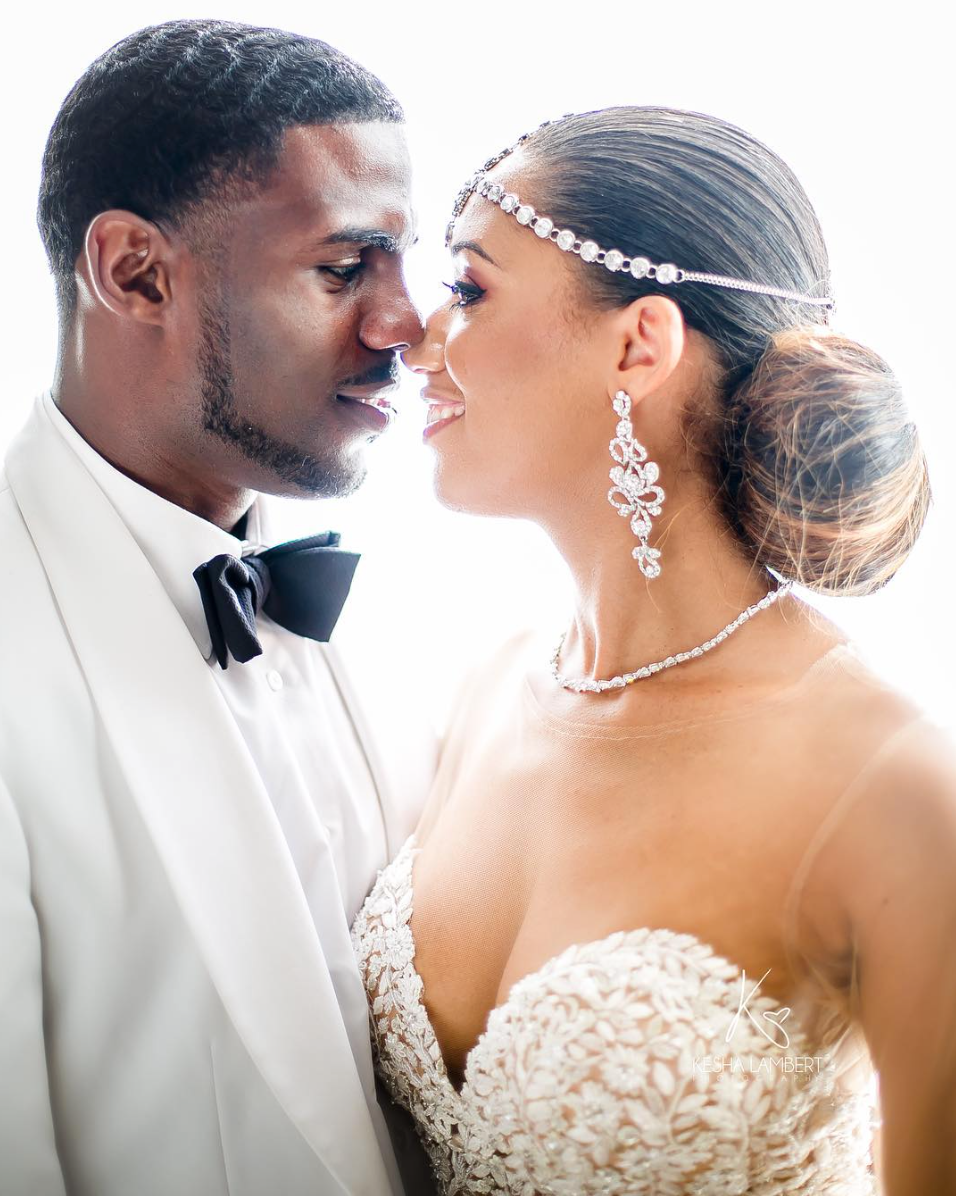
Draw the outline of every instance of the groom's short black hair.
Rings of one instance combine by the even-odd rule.
[[[76,306],[75,265],[90,221],[101,211],[120,207],[154,222],[179,227],[191,209],[241,188],[265,184],[278,161],[285,129],[298,125],[325,125],[339,122],[404,121],[402,107],[376,76],[325,42],[280,30],[212,20],[180,20],[149,27],[124,38],[93,62],[66,97],[52,126],[43,157],[37,220],[55,281],[61,318],[68,322]]]

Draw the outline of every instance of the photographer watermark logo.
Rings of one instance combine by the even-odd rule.
[[[784,1073],[815,1072],[827,1067],[827,1060],[820,1056],[793,1055],[789,1053],[790,1037],[784,1025],[792,1012],[789,1007],[757,1011],[751,1008],[751,1003],[771,970],[767,970],[750,991],[746,993],[747,977],[742,968],[738,1007],[725,1035],[725,1041],[729,1044],[740,1026],[742,1018],[746,1017],[754,1028],[776,1048],[781,1048],[785,1053],[777,1051],[764,1055],[703,1055],[694,1057],[693,1074],[711,1074],[725,1071],[757,1073],[776,1070]]]

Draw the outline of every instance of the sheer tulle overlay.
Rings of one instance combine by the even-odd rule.
[[[443,1195],[499,1192],[525,1196],[587,1196],[598,1193],[643,1196],[876,1196],[875,1135],[879,1122],[879,1085],[865,1046],[851,1021],[842,972],[834,976],[833,1001],[826,1000],[826,973],[806,1004],[801,999],[800,950],[777,953],[778,927],[799,924],[804,893],[810,906],[822,889],[812,866],[864,787],[857,783],[905,724],[918,722],[917,711],[880,699],[879,684],[842,644],[773,699],[705,718],[630,727],[555,718],[539,707],[527,684],[528,652],[509,650],[490,664],[456,707],[431,799],[417,831],[379,876],[351,931],[368,998],[376,1065],[391,1094],[413,1115]],[[839,726],[840,755],[812,750],[818,727]],[[783,765],[770,783],[753,744]],[[757,983],[768,971],[778,978],[775,996]],[[846,708],[863,712],[857,726],[836,718]]]

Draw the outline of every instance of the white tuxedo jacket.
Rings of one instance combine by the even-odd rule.
[[[351,1049],[321,945],[323,935],[348,933],[342,925],[315,926],[257,768],[204,659],[153,570],[105,495],[50,422],[39,400],[0,471],[0,1196],[389,1196],[402,1190],[379,1110],[368,1105],[372,1059]],[[323,646],[354,720],[376,784],[392,850],[411,832],[428,776],[388,774],[378,758],[335,651]],[[418,790],[411,802],[396,786]]]

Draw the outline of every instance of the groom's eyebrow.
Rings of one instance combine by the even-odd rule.
[[[419,238],[410,231],[406,236],[399,238],[380,229],[360,228],[348,227],[334,232],[314,242],[313,248],[344,244],[380,249],[391,254],[397,254],[418,243]]]
[[[464,250],[468,250],[473,252],[497,268],[500,268],[497,263],[482,247],[479,243],[471,240],[462,240],[452,245],[450,251],[453,256]]]

